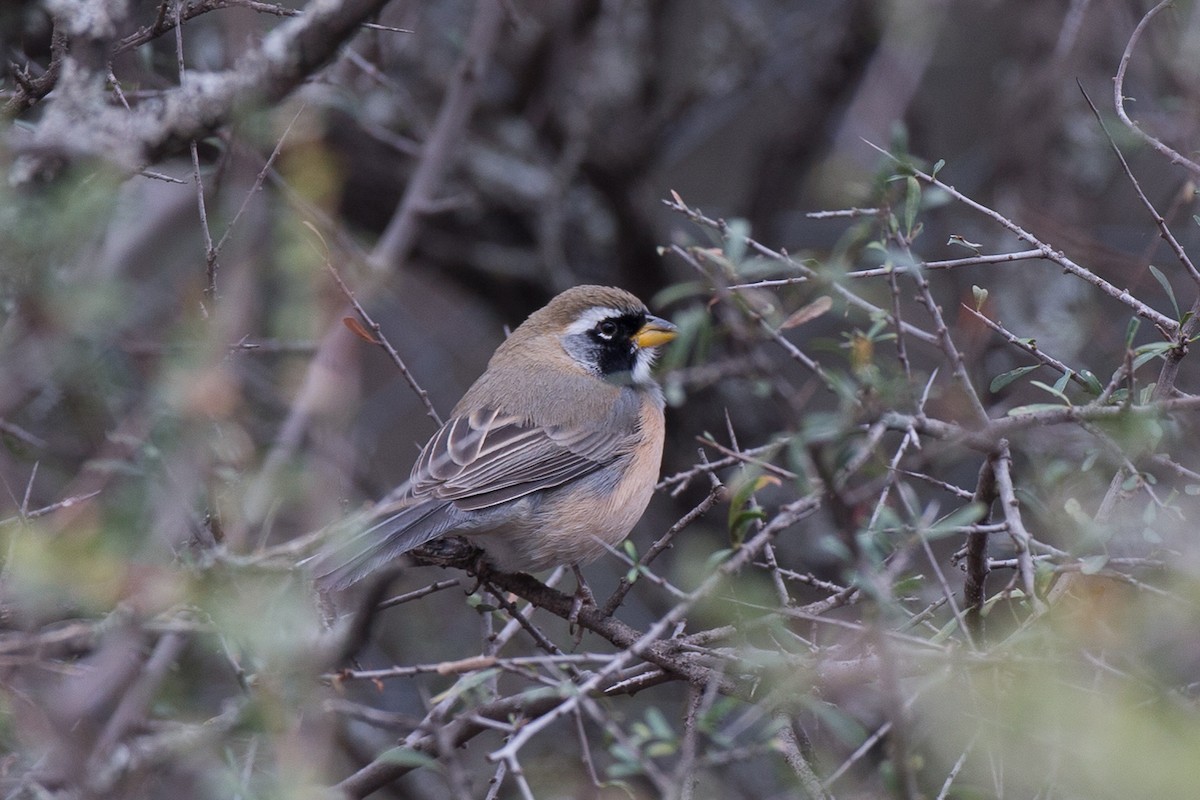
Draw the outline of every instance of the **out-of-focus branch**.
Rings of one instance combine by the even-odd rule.
[[[356,32],[360,23],[377,12],[390,0],[314,0],[300,17],[289,19],[270,32],[258,47],[245,53],[230,70],[218,73],[190,73],[180,87],[162,97],[146,101],[129,111],[107,105],[102,80],[92,78],[73,52],[65,56],[56,96],[46,103],[46,111],[28,139],[22,141],[23,154],[14,165],[12,178],[18,182],[56,170],[66,160],[87,157],[104,159],[130,172],[184,146],[224,123],[235,108],[248,103],[269,103],[280,99],[335,56],[339,47]]]
[[[982,613],[985,600],[985,582],[989,570],[987,558],[989,535],[986,531],[978,530],[967,535],[965,565],[966,573],[963,589],[966,611],[966,623],[976,641],[983,643],[983,620]],[[996,497],[994,472],[991,457],[982,463],[972,501],[978,503],[985,509],[980,518],[981,523],[989,518],[989,510]]]
[[[1184,156],[1155,137],[1145,132],[1138,123],[1130,118],[1125,107],[1124,80],[1134,50],[1143,32],[1156,15],[1168,7],[1175,5],[1174,0],[1163,0],[1144,14],[1131,35],[1121,59],[1114,81],[1114,106],[1120,120],[1132,131],[1149,144],[1172,163],[1181,165],[1200,177],[1200,164]]]
[[[422,151],[421,161],[391,222],[367,260],[376,267],[376,280],[405,260],[414,240],[416,220],[433,199],[454,153],[454,143],[459,140],[477,101],[477,86],[494,49],[505,16],[500,0],[479,0],[462,59],[444,99],[434,128]],[[269,509],[269,500],[276,476],[299,445],[310,423],[316,400],[324,391],[330,369],[351,356],[351,349],[356,340],[341,323],[342,313],[338,313],[336,322],[323,337],[300,390],[292,404],[280,432],[248,497],[247,520],[250,525],[260,521]],[[358,294],[370,294],[373,287],[367,285]],[[414,380],[409,380],[421,396],[423,392]],[[433,410],[424,396],[427,409]]]
[[[974,449],[990,452],[1002,438],[1027,429],[1077,422],[1119,419],[1125,415],[1154,416],[1179,411],[1194,411],[1200,409],[1200,396],[1186,396],[1137,405],[1109,405],[1065,406],[1033,410],[993,420],[982,428],[970,430],[953,423],[921,415],[916,416],[887,411],[881,418],[890,430],[904,431],[910,429],[935,438],[958,442]]]
[[[377,270],[385,272],[395,268],[406,258],[414,240],[420,218],[436,200],[447,168],[453,160],[470,117],[477,103],[480,85],[495,48],[506,15],[501,0],[479,0],[466,43],[463,56],[450,83],[428,139],[423,143],[421,158],[407,186],[401,203],[371,254],[370,263]]]

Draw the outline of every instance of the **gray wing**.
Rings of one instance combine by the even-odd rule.
[[[408,486],[408,493],[415,497],[430,497],[452,501],[461,510],[476,510],[498,505],[537,491],[553,487],[587,474],[608,464],[623,452],[631,431],[531,426],[522,419],[485,409],[450,421],[427,444],[414,466]]]
[[[541,490],[555,487],[605,467],[627,451],[634,430],[612,430],[610,424],[588,429],[534,426],[519,418],[486,409],[450,419],[423,448],[407,483],[379,504],[372,512],[366,527],[317,560],[317,580],[323,587],[336,589],[348,586],[399,555],[452,531],[466,531],[478,525],[480,518],[496,518],[486,511]]]

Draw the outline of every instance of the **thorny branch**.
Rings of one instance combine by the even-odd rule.
[[[707,769],[744,758],[783,767],[796,789],[821,799],[884,771],[902,797],[928,795],[992,775],[999,796],[1009,758],[988,732],[995,683],[1019,687],[1022,669],[1092,665],[1090,700],[1110,686],[1151,703],[1187,695],[1188,687],[1160,688],[1108,655],[1114,627],[1103,616],[1111,587],[1156,600],[1162,619],[1194,619],[1195,601],[1176,585],[1174,542],[1129,556],[1074,531],[1138,532],[1190,520],[1189,489],[1200,481],[1188,444],[1200,402],[1181,375],[1197,325],[1200,296],[1175,320],[936,176],[901,164],[900,168],[1033,248],[924,261],[916,227],[901,234],[889,221],[897,197],[885,190],[877,206],[810,215],[862,224],[902,262],[883,265],[851,246],[861,270],[791,256],[691,207],[676,194],[666,206],[775,268],[769,277],[739,274],[737,259],[675,241],[664,249],[698,274],[702,335],[722,365],[715,380],[684,366],[675,376],[683,393],[732,384],[749,422],[761,395],[789,400],[781,430],[762,425],[720,444],[685,418],[671,421],[709,452],[660,483],[681,504],[640,556],[619,554],[624,572],[601,607],[585,604],[532,576],[489,573],[466,544],[451,540],[418,554],[395,595],[385,580],[348,599],[349,620],[324,632],[293,622],[311,601],[307,579],[294,568],[319,532],[249,553],[222,549],[217,523],[201,527],[160,512],[154,536],[176,524],[207,543],[178,548],[178,564],[118,567],[104,548],[87,549],[99,532],[121,526],[96,499],[129,489],[115,473],[154,472],[190,480],[195,473],[155,454],[155,416],[142,409],[92,458],[96,473],[53,502],[32,500],[37,468],[9,491],[16,513],[0,522],[8,546],[1,603],[0,664],[17,734],[52,742],[42,763],[4,763],[28,793],[113,794],[208,749],[233,766],[220,780],[247,795],[266,758],[300,774],[294,754],[336,751],[348,758],[296,783],[330,782],[344,797],[364,797],[417,770],[436,771],[458,796],[540,796],[539,747],[567,751],[593,788],[625,779],[682,799],[702,793]],[[960,306],[975,331],[1002,351],[1056,370],[1060,381],[1026,404],[1024,381],[993,393],[979,348],[940,304],[940,281],[963,269],[1029,270],[1048,260],[1157,327],[1166,349],[1135,352],[1133,341],[1099,357],[1114,377],[1099,391],[1073,357],[1047,353],[989,308]],[[506,6],[482,0],[408,189],[369,261],[383,273],[406,261],[456,154],[505,19]],[[132,147],[148,160],[228,119],[237,77],[221,74],[212,81],[220,98],[186,86],[167,92],[161,110],[188,94],[213,114],[134,137]],[[248,0],[159,4],[156,21],[111,44],[117,53],[166,34],[202,12],[233,6],[293,17],[295,12]],[[56,28],[49,67],[40,77],[21,71],[9,105],[43,101],[52,122],[61,76],[78,58]],[[222,707],[167,724],[156,711],[195,693],[182,666],[193,659],[229,685]],[[21,605],[53,562],[54,548],[77,548],[88,566],[52,610]],[[288,42],[304,45],[306,24],[336,7],[339,42],[383,4],[315,3],[292,21]],[[261,474],[268,477],[306,442],[305,379]],[[334,283],[437,421],[429,398],[356,296],[327,258]],[[837,307],[821,321],[844,340],[778,322],[812,292],[834,297]],[[0,422],[5,440],[49,456],[62,443],[16,415]],[[985,718],[944,755],[932,751],[942,705],[956,723]],[[326,51],[292,75],[284,64],[261,67],[262,86],[280,93],[329,58]],[[203,606],[214,584],[218,595],[248,595],[254,614],[223,620]],[[1184,274],[1196,278],[1185,244],[1144,200]],[[204,432],[234,439],[235,418],[210,399]],[[1093,469],[1111,486],[1099,503],[1080,491],[1063,501],[1053,492],[1083,485]],[[677,721],[623,716],[636,695],[653,709],[680,707]],[[1116,84],[1118,112],[1127,126],[1120,86],[1134,45],[1162,4],[1147,13],[1130,39]],[[475,624],[478,636],[442,635],[442,620],[455,611]],[[385,622],[433,639],[443,656],[412,655],[425,643],[386,632]],[[476,739],[473,754],[491,753],[483,791],[463,747]],[[1046,632],[1065,618],[1078,625],[1082,644]],[[1038,468],[1049,461],[1079,480],[1056,485]],[[588,647],[571,652],[566,621],[576,620]],[[282,137],[250,191],[271,180]],[[121,113],[137,121],[153,103],[134,99]],[[221,241],[207,243],[212,289]],[[1139,370],[1162,360],[1153,390]],[[1159,143],[1158,151],[1191,170],[1195,165]],[[1127,514],[1135,496],[1145,501],[1146,513]],[[672,555],[703,549],[693,565]],[[1072,617],[1074,598],[1082,598],[1088,613]],[[347,339],[339,320],[329,338]],[[1075,26],[1087,3],[1074,3]]]

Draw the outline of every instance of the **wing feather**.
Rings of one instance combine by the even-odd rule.
[[[585,428],[562,426],[538,427],[519,417],[485,409],[450,419],[425,445],[413,468],[409,482],[386,497],[373,510],[364,527],[315,561],[318,579],[325,587],[340,588],[349,585],[384,563],[421,544],[469,525],[467,512],[491,509],[538,491],[558,486],[606,467],[629,450],[636,431],[636,418],[614,409],[614,415]]]
[[[532,425],[518,417],[485,410],[452,419],[430,440],[414,467],[408,487],[411,496],[445,499],[464,509],[484,508],[567,482],[603,467],[626,451],[632,430],[613,430],[602,425],[594,428],[544,427]]]

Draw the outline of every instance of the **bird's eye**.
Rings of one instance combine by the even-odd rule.
[[[604,320],[597,326],[597,330],[600,336],[605,339],[611,339],[616,335],[618,328],[617,324],[612,320]]]

